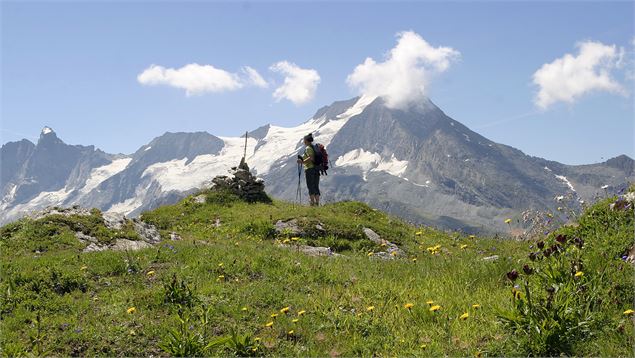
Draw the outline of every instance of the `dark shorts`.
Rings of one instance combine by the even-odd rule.
[[[305,170],[306,181],[309,193],[309,195],[320,195],[319,184],[319,176],[320,178],[319,172],[317,168],[310,168]]]

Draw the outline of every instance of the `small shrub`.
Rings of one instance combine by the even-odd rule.
[[[180,279],[174,274],[171,280],[164,283],[164,303],[173,305],[177,305],[190,308],[193,307],[197,300],[192,290],[186,281]]]

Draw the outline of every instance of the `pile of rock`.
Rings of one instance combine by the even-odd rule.
[[[248,166],[245,162],[243,157],[243,159],[238,167],[233,167],[230,172],[232,176],[217,176],[212,181],[212,190],[223,190],[230,191],[242,199],[248,202],[271,202],[271,200],[264,190],[265,187],[263,179],[255,177],[251,174]]]

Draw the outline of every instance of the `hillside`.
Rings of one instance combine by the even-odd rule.
[[[608,198],[586,209],[575,224],[561,228],[544,237],[523,241],[470,236],[411,225],[359,202],[332,203],[318,209],[283,202],[247,203],[226,192],[206,191],[141,215],[141,220],[158,228],[163,241],[141,250],[83,252],[90,243],[76,240],[78,231],[104,246],[123,239],[141,241],[134,222],[123,220],[119,229],[112,229],[98,210],[75,214],[71,211],[20,220],[0,228],[0,245],[2,261],[0,346],[3,355],[110,356],[186,355],[365,356],[377,355],[476,356],[560,355],[631,356],[635,342],[632,315],[634,267],[622,258],[633,242],[633,195]],[[363,229],[371,229],[389,242],[369,240]],[[310,251],[304,246],[328,247],[332,250]]]
[[[560,205],[553,199],[560,196],[570,197],[570,205],[580,209],[581,203],[594,201],[598,195],[617,194],[635,179],[632,159],[625,154],[602,163],[573,166],[530,156],[512,147],[489,140],[448,116],[428,98],[406,110],[389,109],[382,97],[363,96],[333,103],[319,109],[311,118],[294,127],[266,125],[248,133],[246,159],[256,174],[268,183],[268,192],[277,199],[290,201],[295,198],[297,183],[296,155],[302,149],[301,138],[311,132],[319,142],[327,146],[332,169],[320,182],[325,201],[334,202],[349,200],[365,202],[371,206],[415,223],[476,234],[506,232],[505,218],[521,219],[525,210],[553,211]],[[4,144],[0,150],[0,223],[6,223],[48,206],[67,206],[78,205],[133,217],[153,208],[173,203],[206,186],[211,178],[224,174],[244,156],[245,137],[218,137],[205,132],[187,133],[166,133],[141,146],[131,155],[106,154],[90,146],[69,145],[63,142],[52,129],[46,127],[35,145],[27,140]]]

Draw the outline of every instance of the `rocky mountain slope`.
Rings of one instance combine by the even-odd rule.
[[[295,200],[298,180],[298,170],[294,158],[302,150],[301,137],[312,131],[317,141],[328,146],[332,167],[328,176],[321,178],[325,201],[359,200],[412,221],[471,232],[505,230],[504,218],[518,216],[526,209],[555,210],[560,204],[554,199],[562,196],[570,199],[568,205],[575,207],[604,193],[621,191],[635,177],[632,159],[624,155],[601,163],[579,166],[571,166],[526,155],[511,147],[490,141],[451,118],[429,100],[407,110],[388,109],[381,98],[363,97],[333,103],[318,110],[312,118],[296,127],[288,128],[268,125],[249,132],[247,144],[247,162],[255,174],[264,179],[271,196],[287,200]],[[10,221],[30,211],[52,205],[80,205],[134,216],[148,209],[175,201],[205,185],[214,177],[237,165],[243,155],[244,137],[217,137],[207,133],[167,133],[155,139],[129,156],[111,155],[89,147],[65,145],[50,128],[45,128],[37,145],[26,140],[6,144],[1,148],[0,158],[2,162],[0,222]]]

